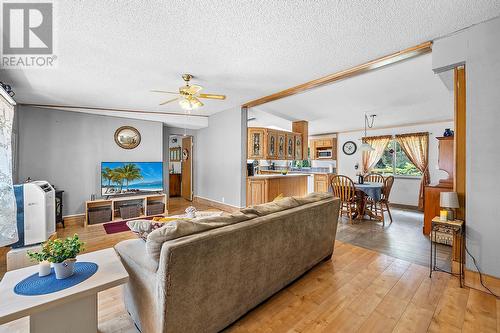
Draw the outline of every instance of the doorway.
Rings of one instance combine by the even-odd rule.
[[[185,200],[191,202],[193,199],[193,180],[192,176],[193,170],[193,136],[174,135],[169,136],[169,197],[175,200]]]

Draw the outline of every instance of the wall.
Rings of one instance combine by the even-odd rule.
[[[466,152],[466,229],[467,247],[476,258],[480,269],[487,274],[500,277],[500,211],[497,207],[499,195],[497,183],[500,158],[498,146],[498,140],[494,139],[500,124],[500,43],[498,43],[500,28],[500,17],[486,22],[473,26],[458,33],[435,41],[433,48],[433,70],[441,72],[452,67],[457,64],[465,63],[466,69],[466,83],[467,89],[466,100]],[[468,269],[475,269],[470,259],[466,262]]]
[[[100,161],[163,161],[162,145],[162,123],[156,122],[128,119],[30,107],[20,106],[18,110],[19,130],[18,137],[19,181],[29,177],[36,180],[47,180],[58,188],[64,190],[64,204],[63,215],[80,214],[84,212],[84,201],[90,199],[90,194],[100,194]],[[120,148],[114,141],[114,133],[117,128],[127,125],[132,126],[138,129],[141,134],[141,143],[136,149],[128,150]]]
[[[194,146],[195,159],[204,163],[195,162],[195,178],[194,183],[196,196],[239,207],[244,207],[246,200],[246,173],[244,173],[246,160],[246,125],[247,113],[239,108],[234,108],[209,116],[209,127],[198,130]]]
[[[429,136],[429,168],[431,179],[431,184],[437,183],[439,179],[447,177],[446,172],[437,169],[438,157],[438,145],[437,136],[442,136],[445,128],[453,128],[453,122],[445,122],[432,124],[401,127],[389,129],[369,130],[368,136],[385,135],[391,135],[418,132],[427,132],[431,133]],[[362,130],[357,132],[339,133],[338,138],[338,158],[337,162],[338,174],[342,174],[350,177],[354,179],[358,170],[354,168],[355,164],[359,162],[359,171],[361,171],[361,163],[362,154],[359,148],[361,143],[361,138],[365,135]],[[418,198],[420,186],[420,178],[408,178],[396,177],[390,197],[392,203],[415,206],[418,206]],[[355,154],[349,156],[343,153],[342,148],[343,144],[348,141],[354,141],[358,147],[358,149]]]

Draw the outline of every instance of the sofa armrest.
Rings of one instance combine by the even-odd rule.
[[[158,267],[158,261],[154,260],[151,256],[147,255],[146,250],[146,246],[144,240],[140,239],[129,239],[116,244],[114,248],[124,263],[131,262],[140,267],[144,269],[153,273],[157,271]]]

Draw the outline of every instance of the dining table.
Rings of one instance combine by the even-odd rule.
[[[356,210],[353,215],[353,219],[363,219],[366,215],[373,219],[381,221],[383,219],[373,211],[367,207],[367,202],[369,198],[375,202],[380,201],[382,195],[383,185],[382,183],[372,182],[364,182],[363,184],[355,183],[355,190]]]

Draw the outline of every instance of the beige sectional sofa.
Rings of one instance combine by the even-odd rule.
[[[145,333],[172,332],[219,332],[253,308],[286,286],[322,260],[329,258],[333,251],[339,211],[339,200],[326,193],[315,193],[301,198],[288,198],[275,202],[247,208],[238,213],[228,217],[211,218],[195,222],[214,227],[204,227],[196,229],[197,234],[185,235],[187,228],[174,228],[167,232],[161,228],[151,233],[146,240],[136,239],[120,242],[115,248],[131,277],[124,291],[126,308],[139,329]],[[172,233],[182,237],[172,239]],[[171,234],[166,241],[165,233]]]

